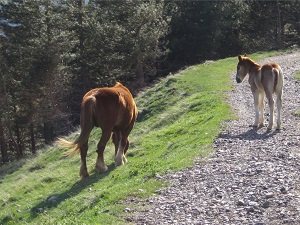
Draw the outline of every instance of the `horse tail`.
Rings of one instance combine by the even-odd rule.
[[[69,149],[68,151],[63,154],[66,156],[77,154],[80,150],[80,148],[78,144],[79,143],[76,143],[77,138],[74,142],[68,141],[62,138],[58,138],[58,145],[59,145],[65,149]]]
[[[70,149],[65,153],[64,154],[65,156],[74,155],[79,153],[82,146],[88,142],[89,137],[90,133],[94,126],[94,112],[96,102],[96,98],[93,96],[89,96],[83,100],[81,108],[80,120],[81,132],[74,142],[71,142],[64,139],[59,138],[58,141],[59,145],[63,147],[63,148]]]

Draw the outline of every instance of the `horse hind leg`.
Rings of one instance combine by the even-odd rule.
[[[274,101],[272,95],[272,93],[271,92],[267,92],[266,94],[266,98],[267,97],[270,110],[270,114],[269,123],[267,129],[267,131],[273,130],[272,129],[274,121]]]
[[[264,125],[264,103],[265,93],[263,92],[264,93],[260,93],[259,98],[258,106],[259,110],[259,118],[258,127],[263,127]]]
[[[110,138],[111,134],[111,130],[107,131],[102,130],[102,135],[100,141],[98,143],[97,147],[97,151],[98,155],[96,163],[96,169],[99,173],[103,173],[104,172],[108,169],[104,162],[104,150],[107,143]]]
[[[277,93],[277,98],[276,102],[277,108],[277,128],[275,129],[280,130],[281,128],[281,119],[282,103],[282,89],[278,95]]]
[[[259,113],[260,109],[259,108],[259,94],[258,92],[254,92],[253,95],[254,99],[255,115],[255,120],[253,126],[254,127],[258,127],[259,125],[259,121],[260,120],[259,116],[260,118]]]
[[[88,143],[87,142],[80,147],[81,163],[80,171],[79,173],[82,178],[88,178],[89,176],[89,172],[88,174],[86,163],[86,159],[88,147]]]

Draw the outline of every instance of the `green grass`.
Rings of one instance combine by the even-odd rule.
[[[190,67],[178,74],[169,76],[139,95],[136,99],[140,114],[134,129],[130,136],[131,144],[127,155],[128,163],[120,167],[114,168],[112,143],[108,145],[105,152],[105,161],[109,168],[105,174],[96,174],[94,167],[96,156],[96,146],[101,133],[100,129],[95,129],[91,134],[87,161],[91,179],[81,181],[78,174],[80,165],[80,156],[68,157],[62,157],[63,150],[56,146],[43,150],[37,157],[5,165],[0,168],[0,224],[129,224],[124,219],[126,207],[133,208],[138,206],[124,202],[129,198],[145,198],[154,194],[157,189],[167,185],[166,181],[158,181],[155,176],[193,166],[194,159],[204,160],[212,150],[211,144],[219,134],[220,127],[223,121],[236,118],[226,101],[226,93],[232,89],[230,81],[231,71],[236,70],[237,58],[235,57]],[[253,59],[258,60],[277,53],[272,52],[250,55]],[[78,133],[74,133],[66,139],[73,140]]]

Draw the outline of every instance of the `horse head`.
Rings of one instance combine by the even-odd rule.
[[[250,58],[246,57],[246,53],[244,56],[238,55],[239,63],[238,61],[237,68],[236,79],[237,83],[241,83],[244,79],[248,73],[249,71],[248,67],[248,63],[247,63],[249,59]]]

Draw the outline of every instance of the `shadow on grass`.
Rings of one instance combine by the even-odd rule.
[[[47,209],[55,208],[56,207],[62,202],[69,198],[77,195],[82,191],[92,184],[97,182],[108,175],[115,167],[114,163],[110,163],[112,164],[108,165],[108,169],[105,173],[101,174],[94,172],[89,178],[80,180],[75,183],[70,189],[65,191],[65,192],[58,194],[53,193],[50,195],[44,200],[33,207],[31,209],[31,216],[34,217],[38,216],[39,214],[44,212]]]

